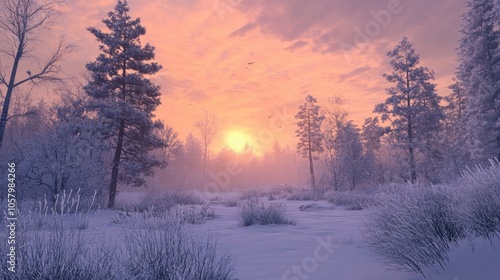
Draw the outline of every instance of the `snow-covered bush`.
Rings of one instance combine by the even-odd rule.
[[[210,204],[206,203],[202,205],[176,205],[167,210],[161,211],[155,211],[153,207],[147,210],[140,212],[135,209],[127,210],[118,210],[113,220],[113,223],[120,224],[128,223],[129,224],[134,225],[146,222],[149,220],[154,220],[161,219],[168,220],[175,219],[184,224],[201,224],[208,220],[216,218],[215,212]]]
[[[403,185],[387,188],[376,196],[377,205],[370,208],[371,212],[366,223],[365,236],[369,248],[385,262],[389,265],[399,269],[404,269],[422,273],[422,267],[430,267],[437,263],[442,267],[448,262],[448,253],[453,245],[460,239],[465,238],[466,230],[464,223],[456,209],[459,202],[454,197],[451,189],[443,186]]]
[[[15,274],[6,270],[6,262],[2,261],[0,273],[0,279],[20,279],[24,280],[47,279],[79,279],[88,280],[95,279],[100,280],[121,279],[118,271],[112,271],[116,266],[116,260],[115,249],[92,239],[79,229],[68,226],[67,222],[62,215],[53,215],[42,230],[31,228],[36,222],[37,216],[22,215],[19,220],[16,238],[17,265]],[[7,254],[4,250],[7,243],[6,239],[7,235],[2,232],[1,249],[3,257]]]
[[[119,201],[117,201],[117,208],[122,210],[138,212],[142,213],[147,211],[151,215],[162,215],[166,212],[170,210],[174,207],[178,205],[199,205],[203,204],[203,200],[197,196],[193,193],[185,191],[149,191],[146,196],[136,203],[129,203],[123,204]]]
[[[271,203],[267,206],[257,198],[252,198],[242,202],[240,206],[239,212],[241,219],[241,226],[262,225],[274,224],[281,225],[295,225],[295,222],[288,218],[286,214],[286,206],[282,203]]]
[[[464,172],[460,179],[452,184],[458,186],[463,203],[463,207],[459,208],[460,213],[465,217],[467,226],[471,234],[489,239],[495,236],[500,237],[500,163],[492,161],[492,165],[488,168],[476,168],[476,170],[468,170]]]
[[[48,230],[53,226],[54,220],[64,221],[65,228],[84,230],[88,228],[89,221],[86,216],[90,211],[94,209],[95,201],[93,200],[81,203],[81,197],[79,191],[75,192],[71,191],[67,192],[63,191],[55,197],[55,198],[51,203],[46,197],[42,200],[37,201],[21,202],[22,207],[19,211],[22,215],[22,219],[21,221],[27,230]]]
[[[322,195],[320,191],[318,191],[308,188],[295,188],[290,191],[292,192],[287,195],[287,200],[308,201],[313,201],[321,199]]]
[[[238,201],[235,199],[230,199],[232,198],[228,199],[227,199],[223,202],[224,206],[229,207],[234,207],[238,206]]]
[[[180,222],[174,219],[166,223],[157,223],[153,221],[147,222],[146,228],[136,228],[129,231],[125,231],[123,235],[125,245],[123,255],[124,255],[123,264],[125,270],[132,279],[207,279],[220,280],[231,279],[234,272],[234,262],[233,257],[228,253],[224,253],[218,256],[217,245],[217,241],[214,237],[203,238],[199,236],[185,232]]]
[[[256,198],[260,198],[266,196],[266,194],[263,190],[257,189],[247,189],[242,191],[240,196],[240,200],[247,200]]]
[[[210,206],[210,204],[203,204],[202,206],[194,205],[179,205],[171,209],[167,214],[172,215],[178,218],[182,223],[193,224],[202,224],[206,220],[213,219],[216,217],[215,212]]]
[[[373,204],[374,200],[374,194],[369,193],[365,192],[355,191],[330,191],[325,193],[324,198],[331,203],[335,204],[339,206],[345,206],[349,210],[361,210],[366,208],[369,204]]]

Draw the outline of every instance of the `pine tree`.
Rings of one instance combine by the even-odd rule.
[[[160,104],[160,95],[159,88],[143,76],[157,73],[162,67],[155,62],[149,62],[155,58],[154,52],[155,48],[148,44],[141,46],[140,37],[146,33],[146,29],[141,25],[139,18],[133,20],[129,15],[129,8],[126,1],[118,1],[113,12],[108,13],[108,18],[102,21],[111,32],[106,33],[94,27],[86,29],[95,36],[100,44],[101,54],[92,62],[85,65],[91,73],[90,81],[84,88],[88,95],[92,97],[91,108],[97,112],[98,129],[102,138],[108,140],[114,151],[109,192],[108,208],[113,208],[114,204],[118,181],[139,186],[145,183],[141,175],[152,175],[154,167],[163,166],[165,162],[149,154],[152,150],[164,147],[165,143],[155,132],[163,127],[161,121],[153,121],[154,111]]]
[[[361,141],[361,136],[358,128],[354,125],[352,121],[348,121],[339,128],[335,137],[335,151],[338,164],[341,168],[341,173],[349,184],[351,190],[354,190],[359,182],[362,178],[363,156],[363,149]]]
[[[431,140],[439,129],[440,121],[443,117],[442,113],[442,109],[439,104],[441,98],[436,94],[434,81],[434,73],[425,67],[419,66],[419,56],[415,51],[409,40],[405,37],[393,50],[387,53],[388,57],[392,58],[390,64],[393,69],[392,73],[383,75],[389,83],[395,84],[386,90],[389,96],[384,103],[376,105],[374,112],[381,114],[382,121],[390,121],[390,130],[389,135],[397,145],[407,151],[410,178],[411,182],[415,182],[417,178],[417,164],[415,156],[418,151],[427,154],[430,149]]]
[[[185,141],[185,161],[186,165],[191,172],[195,174],[202,172],[203,157],[202,146],[201,142],[194,137],[190,132]]]
[[[465,100],[464,89],[460,82],[454,79],[454,83],[448,87],[451,91],[447,96],[443,97],[447,104],[444,108],[443,136],[441,138],[442,151],[445,158],[447,173],[452,173],[449,175],[456,175],[464,168],[469,161],[470,156],[467,151],[466,138]]]
[[[466,104],[464,113],[467,124],[466,136],[472,158],[479,162],[483,162],[492,157],[500,158],[500,28],[500,2],[493,0],[476,0],[467,2],[468,11],[463,15],[462,32],[459,49],[459,65],[458,78],[463,88]]]
[[[297,122],[298,128],[296,131],[296,135],[299,139],[297,146],[297,151],[305,158],[309,158],[310,176],[313,190],[316,186],[314,174],[313,158],[313,153],[319,153],[323,152],[321,128],[321,124],[324,118],[320,113],[316,98],[310,95],[308,95],[304,104],[299,106],[299,111],[295,117],[299,121]]]

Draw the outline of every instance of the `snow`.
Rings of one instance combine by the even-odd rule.
[[[352,211],[340,206],[335,206],[325,201],[297,201],[277,200],[271,202],[280,202],[285,204],[290,218],[296,222],[296,226],[288,225],[262,225],[243,227],[239,225],[238,207],[227,207],[223,203],[211,205],[218,217],[212,220],[207,220],[204,224],[188,225],[187,230],[203,235],[212,234],[218,237],[220,250],[229,250],[236,258],[236,276],[239,280],[294,279],[321,280],[325,279],[374,280],[424,280],[500,279],[500,240],[486,241],[477,239],[472,242],[466,240],[450,253],[450,263],[446,266],[444,271],[438,267],[424,270],[426,277],[412,272],[392,270],[374,256],[363,243],[363,224],[367,211]],[[117,212],[109,210],[102,210],[97,213],[89,214],[89,231],[98,231],[113,235],[114,231],[119,232],[123,227],[112,222]],[[220,202],[238,198],[239,193],[217,193]],[[137,194],[123,194],[123,198],[138,195]],[[301,207],[308,206],[306,211],[300,211]],[[294,266],[301,269],[294,274]],[[470,245],[474,244],[474,251]]]

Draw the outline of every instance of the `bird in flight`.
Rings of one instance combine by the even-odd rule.
[[[249,62],[248,65],[251,65],[255,63],[256,62]]]

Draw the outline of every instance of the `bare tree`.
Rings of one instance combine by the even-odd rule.
[[[204,153],[203,158],[204,156],[203,163],[203,172],[206,173],[207,168],[208,156],[208,152],[210,144],[212,143],[217,133],[217,124],[215,114],[205,111],[203,116],[201,116],[195,124],[195,126],[199,131],[201,135],[203,143]]]
[[[162,148],[163,156],[167,160],[167,164],[170,160],[175,160],[176,158],[180,153],[180,152],[183,148],[183,144],[179,137],[179,134],[171,126],[167,125],[165,125],[165,126],[161,131],[161,137],[165,140],[166,144],[166,146]]]
[[[49,57],[41,64],[36,69],[28,70],[25,76],[19,78],[18,73],[21,62],[27,59],[35,60],[32,55],[37,37],[43,29],[48,29],[53,18],[60,13],[58,7],[66,2],[59,0],[49,0],[45,1],[27,0],[3,0],[0,5],[0,29],[2,32],[0,51],[5,57],[13,59],[10,64],[3,63],[0,59],[0,85],[5,86],[6,88],[0,122],[0,148],[3,140],[5,128],[8,118],[8,112],[13,90],[17,87],[28,82],[34,83],[47,81],[52,82],[61,80],[57,75],[60,69],[58,65],[64,55],[75,48],[70,45],[66,45],[62,38]],[[8,76],[6,71],[10,67],[10,75]]]

